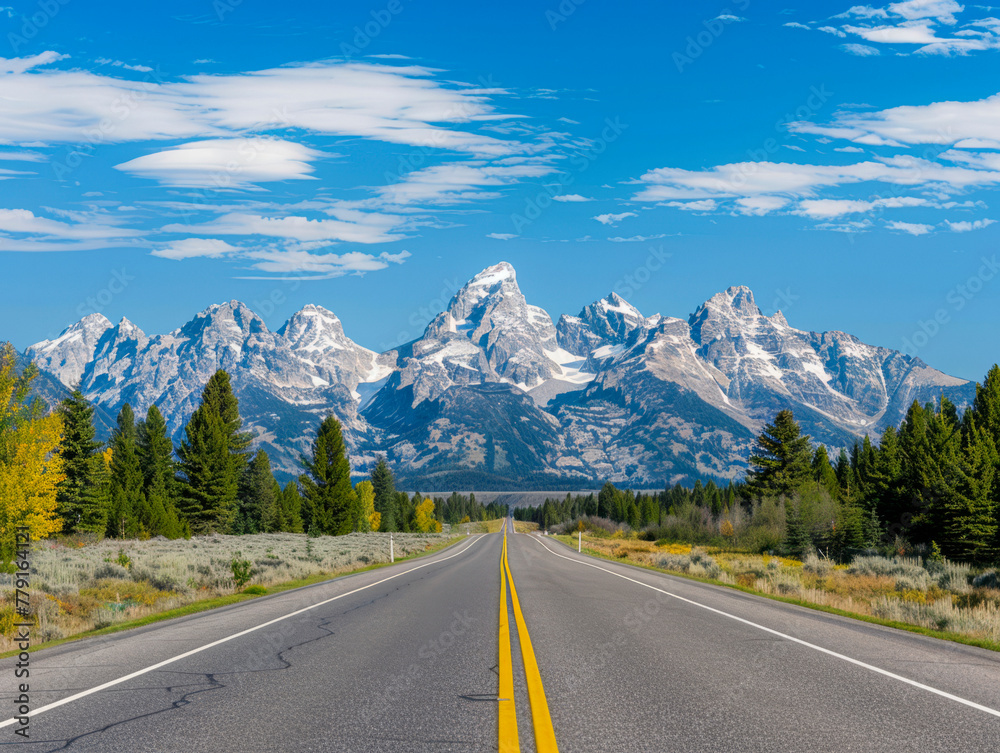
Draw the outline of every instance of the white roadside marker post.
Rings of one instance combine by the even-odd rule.
[[[578,531],[578,553],[582,553],[582,531]]]
[[[390,533],[390,563],[394,563],[394,546],[393,535],[394,534]]]

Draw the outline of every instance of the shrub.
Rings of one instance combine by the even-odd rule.
[[[821,576],[827,576],[833,569],[833,563],[828,559],[822,559],[815,553],[809,553],[803,561],[803,568],[804,572],[815,574]]]
[[[263,595],[267,593],[267,588],[261,585],[253,585],[246,587],[243,591],[243,593],[249,595]]]
[[[129,579],[129,572],[122,565],[111,562],[103,563],[95,568],[94,575],[94,580],[116,579],[125,580]]]
[[[996,571],[987,571],[975,577],[972,582],[972,585],[977,588],[985,588],[1000,589],[1000,577]]]
[[[252,564],[249,560],[242,559],[242,553],[237,550],[230,564],[234,583],[237,589],[242,589],[251,579],[253,575]]]

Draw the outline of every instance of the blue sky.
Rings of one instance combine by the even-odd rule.
[[[870,343],[906,350],[956,376],[979,380],[1000,354],[1000,279],[995,279],[1000,221],[1000,9],[933,0],[854,7],[848,3],[513,1],[485,6],[435,2],[266,3],[261,0],[206,0],[158,4],[38,0],[0,9],[0,262],[5,294],[0,302],[1,335],[23,349],[97,309],[114,321],[125,315],[149,333],[169,332],[212,303],[236,298],[253,307],[275,329],[305,303],[319,303],[339,314],[350,337],[377,351],[416,336],[462,282],[501,258],[515,265],[523,292],[557,318],[615,290],[645,312],[687,317],[704,299],[733,284],[749,284],[766,314],[780,308],[798,329],[849,331]]]

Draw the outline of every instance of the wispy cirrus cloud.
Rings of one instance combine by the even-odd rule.
[[[1000,49],[1000,19],[983,14],[994,9],[986,6],[964,6],[953,0],[907,0],[882,6],[860,5],[854,6],[824,22],[812,22],[808,25],[795,22],[783,24],[789,27],[821,31],[841,38],[856,37],[870,44],[848,43],[839,46],[852,55],[871,56],[881,54],[872,44],[891,46],[897,54],[950,55],[964,55],[976,52]]]
[[[832,149],[844,155],[839,164],[814,160],[801,162],[753,161],[716,165],[697,170],[669,167],[652,169],[633,182],[641,186],[631,199],[687,211],[720,212],[741,215],[788,214],[814,220],[820,228],[856,233],[878,227],[914,234],[950,229],[961,233],[967,224],[962,220],[877,225],[843,217],[890,211],[968,209],[979,204],[972,202],[961,203],[950,198],[970,191],[996,189],[1000,181],[1000,123],[1000,94],[970,102],[943,102],[870,111],[854,108],[837,113],[829,122],[790,122],[786,127],[794,134],[815,139],[814,152],[827,152],[826,145],[840,141],[849,143]],[[913,147],[940,146],[940,151],[922,149],[919,156],[907,152]],[[858,161],[854,154],[871,151],[872,157]]]

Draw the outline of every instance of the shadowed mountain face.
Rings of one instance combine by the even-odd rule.
[[[912,400],[924,402],[946,394],[961,407],[971,400],[974,386],[891,349],[867,345],[843,332],[812,333],[792,328],[780,313],[764,317],[747,287],[734,287],[712,297],[686,319],[644,315],[616,294],[585,306],[577,316],[562,316],[555,326],[548,312],[525,301],[512,266],[503,262],[484,270],[465,285],[416,341],[380,355],[351,342],[335,313],[308,305],[274,333],[245,305],[235,301],[211,307],[171,334],[148,336],[125,318],[115,326],[101,315],[91,315],[52,340],[32,345],[27,354],[65,387],[79,381],[88,397],[112,415],[127,401],[142,415],[151,403],[158,404],[178,440],[210,374],[221,368],[229,372],[246,422],[283,473],[294,475],[322,417],[332,413],[342,422],[355,470],[365,472],[377,453],[385,453],[403,480],[413,488],[579,486],[608,480],[645,486],[703,477],[734,478],[742,475],[753,438],[778,410],[791,408],[807,433],[833,450],[900,421]]]

